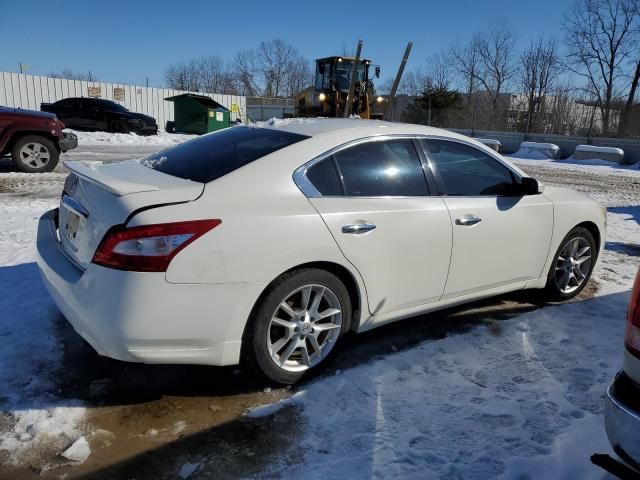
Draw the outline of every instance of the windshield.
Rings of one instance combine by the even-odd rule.
[[[350,86],[352,65],[353,67],[353,61],[335,62],[335,73],[334,77],[336,82],[337,88],[341,90],[348,90]],[[356,81],[362,81],[366,80],[365,75],[365,65],[362,62],[356,69]]]
[[[155,154],[142,160],[143,165],[173,176],[203,183],[210,182],[258,159],[307,138],[306,136],[274,129],[239,126],[221,130],[215,133],[202,136],[174,147]]]

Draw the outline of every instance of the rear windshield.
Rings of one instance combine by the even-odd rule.
[[[306,136],[273,129],[239,126],[225,129],[213,134],[205,135],[155,154],[143,160],[143,164],[158,171],[180,178],[205,183],[212,181],[225,175],[262,157],[307,138]]]

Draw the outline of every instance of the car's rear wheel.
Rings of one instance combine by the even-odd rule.
[[[351,311],[351,306],[348,291],[342,282],[332,273],[318,269],[301,269],[283,275],[274,282],[255,309],[247,329],[245,340],[245,358],[251,366],[273,381],[284,384],[295,383],[307,373],[325,363],[334,351],[340,337],[348,327]]]
[[[28,135],[17,140],[12,149],[12,158],[18,169],[24,172],[35,173],[39,173],[52,171],[58,163],[59,157],[59,152],[54,143],[47,138],[35,135]]]
[[[589,281],[597,256],[597,248],[595,240],[591,232],[583,227],[575,227],[566,235],[556,253],[547,278],[545,292],[547,299],[557,301],[567,300],[579,294]]]

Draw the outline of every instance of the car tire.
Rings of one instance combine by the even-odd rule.
[[[45,137],[34,135],[28,135],[18,139],[13,146],[12,151],[12,159],[17,168],[22,172],[33,173],[51,172],[58,164],[60,153],[54,142]]]
[[[587,229],[583,227],[575,227],[565,236],[556,252],[547,277],[547,281],[544,291],[544,300],[555,301],[564,301],[572,298],[579,294],[588,283],[598,255],[597,246],[593,234]]]
[[[273,282],[254,308],[248,323],[243,344],[243,360],[252,368],[272,381],[281,384],[293,384],[310,372],[317,372],[334,353],[339,339],[349,327],[352,309],[348,291],[340,279],[328,271],[309,268],[285,273]],[[308,308],[302,308],[305,301]],[[320,314],[328,315],[320,318]],[[284,304],[289,306],[283,309]]]

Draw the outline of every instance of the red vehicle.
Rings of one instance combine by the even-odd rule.
[[[619,372],[607,391],[607,400],[605,406],[605,424],[608,437],[612,446],[617,454],[628,464],[640,471],[640,270],[634,284],[628,311],[625,332],[625,338],[624,365],[623,370]],[[640,474],[633,478],[640,478]]]
[[[28,110],[0,107],[0,157],[10,154],[17,168],[22,171],[36,173],[52,171],[57,165],[60,153],[75,148],[77,144],[77,136],[71,133],[63,132],[65,126],[54,114]]]

